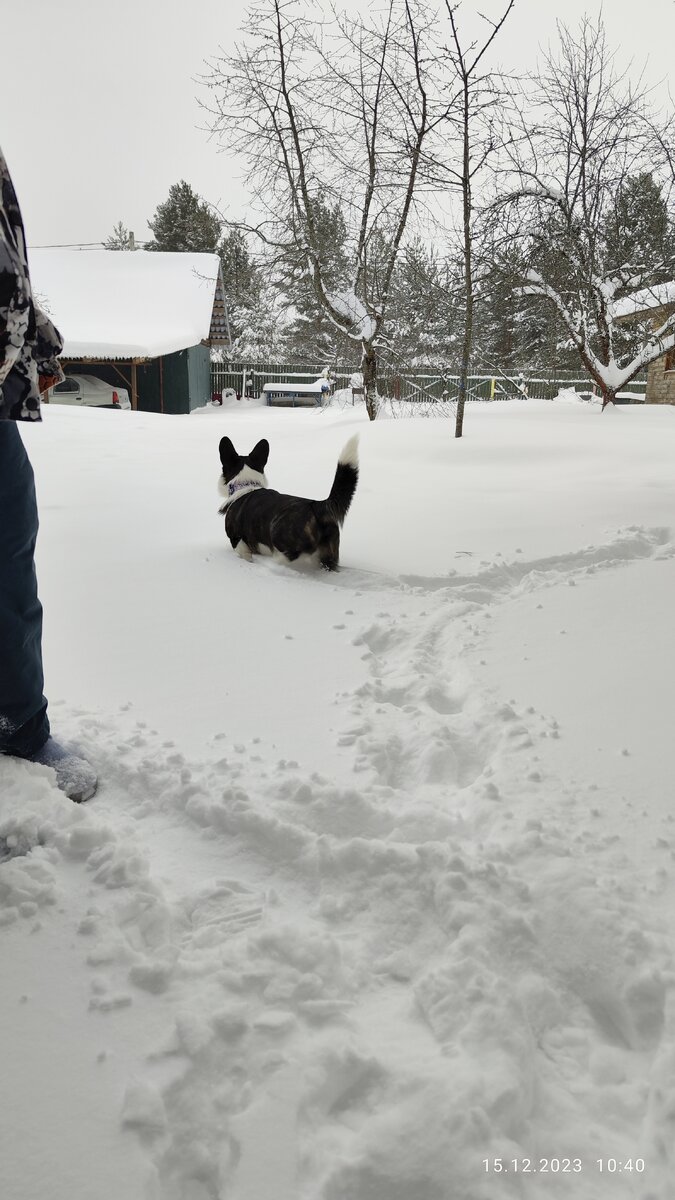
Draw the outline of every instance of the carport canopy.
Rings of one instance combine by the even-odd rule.
[[[225,302],[220,259],[216,254],[62,249],[29,249],[29,264],[35,297],[57,326],[64,340],[62,362],[114,367],[130,390],[133,408],[137,408],[137,364],[157,359],[169,354],[203,343],[217,345],[226,342]]]

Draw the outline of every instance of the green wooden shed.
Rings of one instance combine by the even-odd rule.
[[[42,250],[28,251],[35,298],[46,308],[64,338],[63,367],[70,374],[92,374],[113,384],[121,382],[129,392],[133,408],[151,412],[186,413],[211,401],[210,350],[227,342],[224,295],[220,260],[216,254],[89,250]]]

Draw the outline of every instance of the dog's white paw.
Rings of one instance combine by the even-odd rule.
[[[244,541],[240,540],[237,544],[235,551],[239,556],[247,561],[252,562],[253,558],[252,552]]]

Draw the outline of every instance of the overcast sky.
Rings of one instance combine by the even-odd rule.
[[[236,217],[244,212],[245,194],[236,163],[222,155],[202,127],[196,79],[219,46],[231,51],[246,11],[246,0],[116,0],[114,6],[100,0],[1,0],[3,53],[0,75],[0,140],[18,193],[30,245],[101,242],[119,219],[141,239],[150,237],[147,222],[174,182],[184,178],[202,195]],[[642,66],[648,59],[648,77],[654,81],[667,79],[675,45],[675,3],[671,0],[605,0],[604,17],[611,45],[620,50],[620,59]],[[494,62],[522,73],[534,67],[539,47],[555,40],[556,17],[573,26],[585,12],[596,17],[599,5],[579,0],[519,0],[496,44]],[[478,8],[492,16],[503,8],[503,0],[464,0],[467,13]]]

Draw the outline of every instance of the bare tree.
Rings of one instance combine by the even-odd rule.
[[[387,0],[382,13],[353,19],[337,12],[321,23],[308,0],[263,0],[249,14],[244,40],[234,56],[212,61],[209,77],[211,126],[219,138],[243,157],[261,219],[251,226],[277,255],[299,254],[319,304],[337,330],[360,346],[364,393],[369,418],[374,419],[378,410],[377,371],[378,342],[386,320],[394,269],[422,180],[423,150],[442,113],[433,109],[429,94],[428,26],[417,0]],[[317,213],[320,202],[339,205],[346,222],[346,271],[336,274],[324,252]]]
[[[508,235],[527,249],[522,293],[542,299],[556,310],[569,341],[603,396],[603,409],[636,374],[675,343],[675,315],[664,320],[657,331],[644,325],[638,351],[622,352],[623,337],[617,320],[631,309],[626,297],[639,289],[655,287],[666,267],[659,254],[647,254],[636,240],[629,253],[608,234],[627,180],[647,171],[667,181],[668,155],[672,155],[671,131],[653,110],[642,79],[634,84],[618,70],[600,19],[595,23],[585,17],[577,34],[559,24],[559,57],[548,54],[530,93],[518,96],[520,114],[514,126],[511,165],[516,177],[499,201],[507,216]]]
[[[458,166],[453,163],[446,167],[445,175],[451,186],[459,189],[462,202],[462,248],[464,283],[464,328],[456,413],[455,435],[458,439],[462,434],[473,338],[475,287],[474,262],[474,207],[473,190],[476,179],[498,147],[499,139],[496,129],[501,88],[499,76],[485,70],[484,59],[514,6],[516,0],[508,0],[500,18],[493,22],[484,17],[490,28],[483,41],[473,41],[467,46],[462,45],[457,18],[458,5],[444,0],[450,27],[451,39],[444,56],[451,75],[453,92],[458,91],[448,115],[462,139]]]

